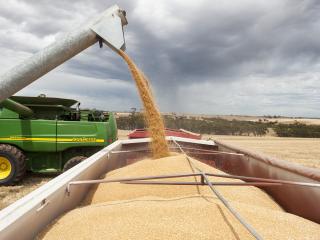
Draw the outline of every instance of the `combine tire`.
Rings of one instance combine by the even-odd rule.
[[[65,164],[63,168],[63,172],[67,171],[68,170],[81,162],[87,158],[83,156],[76,156],[68,160]]]
[[[20,181],[24,176],[26,172],[26,158],[22,151],[19,149],[13,146],[5,144],[0,144],[0,185],[13,185]]]

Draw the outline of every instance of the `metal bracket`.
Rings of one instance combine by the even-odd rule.
[[[35,210],[37,211],[38,212],[39,212],[47,206],[50,202],[49,200],[45,199],[44,198],[41,202],[41,206]]]
[[[98,41],[99,43],[99,47],[102,48],[103,46],[103,39],[101,38],[100,37]]]
[[[112,10],[106,12],[97,22],[90,27],[90,29],[96,33],[102,40],[107,45],[114,50],[116,50],[120,49],[125,50],[125,40],[123,30],[123,25],[127,24],[127,22],[122,20],[126,18],[123,16],[123,12],[121,10],[117,10],[111,13],[112,12],[110,11],[115,9],[110,9]],[[100,43],[100,38],[99,40],[99,45]]]
[[[205,176],[201,175],[201,184],[204,185],[206,184],[205,181],[204,177]]]

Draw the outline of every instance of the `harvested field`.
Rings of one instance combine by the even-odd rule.
[[[277,121],[278,123],[289,124],[300,123],[308,125],[320,125],[320,119],[316,119],[300,118],[278,118],[274,119],[269,119],[269,121]]]
[[[131,185],[114,183],[100,184],[97,188],[92,190],[86,201],[87,205],[71,211],[57,220],[42,233],[41,238],[46,239],[60,239],[61,235],[65,239],[171,239],[254,239],[247,230],[237,221],[217,198],[213,196],[208,187]],[[307,220],[285,212],[265,193],[254,187],[230,187],[216,187],[229,201],[233,207],[266,239],[317,239],[320,233],[319,225]],[[107,174],[106,179],[121,177],[142,176],[159,174],[182,173],[191,171],[189,163],[183,155],[179,155],[155,160],[144,160],[120,169],[115,170]],[[196,165],[203,170],[213,172],[221,172],[217,170],[195,160]],[[185,181],[194,181],[194,177],[179,179]],[[227,181],[217,178],[213,181]],[[239,179],[231,181],[241,182]]]
[[[4,208],[14,202],[26,195],[30,192],[36,189],[42,185],[48,182],[52,177],[48,176],[33,174],[29,173],[25,178],[19,185],[13,186],[0,186],[0,210]]]
[[[249,150],[256,151],[285,160],[292,162],[301,164],[308,167],[316,168],[320,168],[320,139],[314,138],[291,138],[269,137],[255,137],[233,136],[204,135],[202,139],[208,139],[208,138],[220,140]]]
[[[124,139],[128,139],[128,136],[127,135],[132,131],[126,130],[122,130],[118,129],[118,139],[123,140]]]

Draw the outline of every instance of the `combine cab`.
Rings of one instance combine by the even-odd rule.
[[[27,169],[28,170],[39,173],[58,173],[66,170],[113,142],[117,139],[117,128],[113,113],[94,110],[79,110],[79,104],[76,100],[57,98],[49,98],[41,95],[38,97],[30,97],[14,96],[2,102],[0,107],[0,184],[6,185],[15,183],[22,179]]]

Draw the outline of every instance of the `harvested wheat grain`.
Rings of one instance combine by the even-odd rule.
[[[183,186],[165,186],[131,185],[112,183],[106,184],[100,184],[96,190],[91,192],[86,201],[92,204],[71,211],[57,220],[41,234],[41,238],[46,239],[174,239],[254,239],[240,223],[212,193],[207,187]],[[254,187],[216,187],[227,198],[232,206],[266,239],[317,239],[320,234],[320,228],[318,224],[285,212],[265,193]],[[123,168],[115,170],[107,174],[106,179],[177,173],[190,173],[192,170],[189,162],[183,154],[156,160],[143,160]],[[194,164],[203,171],[221,173],[209,166],[193,160]],[[242,182],[239,180],[211,178],[212,181],[223,181]],[[185,181],[195,181],[194,176],[178,180]],[[166,181],[176,181],[176,179],[169,179]]]
[[[152,94],[150,86],[148,80],[144,74],[138,68],[126,53],[122,50],[118,50],[118,54],[125,60],[128,65],[134,79],[136,83],[140,97],[143,103],[145,112],[144,111],[146,126],[147,124],[152,139],[151,146],[152,152],[154,158],[159,158],[168,156],[169,152],[166,140],[165,139],[165,135],[164,124],[160,113],[155,104]]]
[[[96,204],[76,209],[68,213],[56,221],[53,226],[48,228],[41,237],[48,240],[63,239],[254,239],[245,229],[216,198],[210,197],[202,197],[197,195],[192,196],[168,199],[146,197],[132,200],[108,202],[104,203]],[[252,225],[265,239],[317,239],[320,234],[320,228],[317,224],[291,214],[241,203],[230,202]]]
[[[145,185],[136,185],[116,183],[109,183],[105,184],[101,184],[90,191],[84,202],[87,204],[97,203],[109,201],[133,199],[145,196],[153,196],[167,198],[177,197],[197,194],[212,195],[211,190],[206,186],[193,186]],[[192,169],[189,162],[184,155],[180,154],[180,155],[157,159],[157,161],[149,160],[143,160],[122,168],[112,171],[106,175],[105,179],[121,178],[126,177],[135,177],[159,175],[164,175],[182,173],[191,173]],[[281,209],[266,193],[255,187],[246,187],[219,186],[215,187],[229,200],[245,203],[249,202],[255,205],[277,210]],[[214,173],[222,173],[222,172],[198,161],[194,160],[197,166],[204,171]],[[242,182],[241,180],[210,177],[211,181],[220,182],[230,181],[231,182]],[[170,179],[163,179],[166,181],[186,181],[190,182],[195,181],[195,177],[184,177],[186,178]]]

